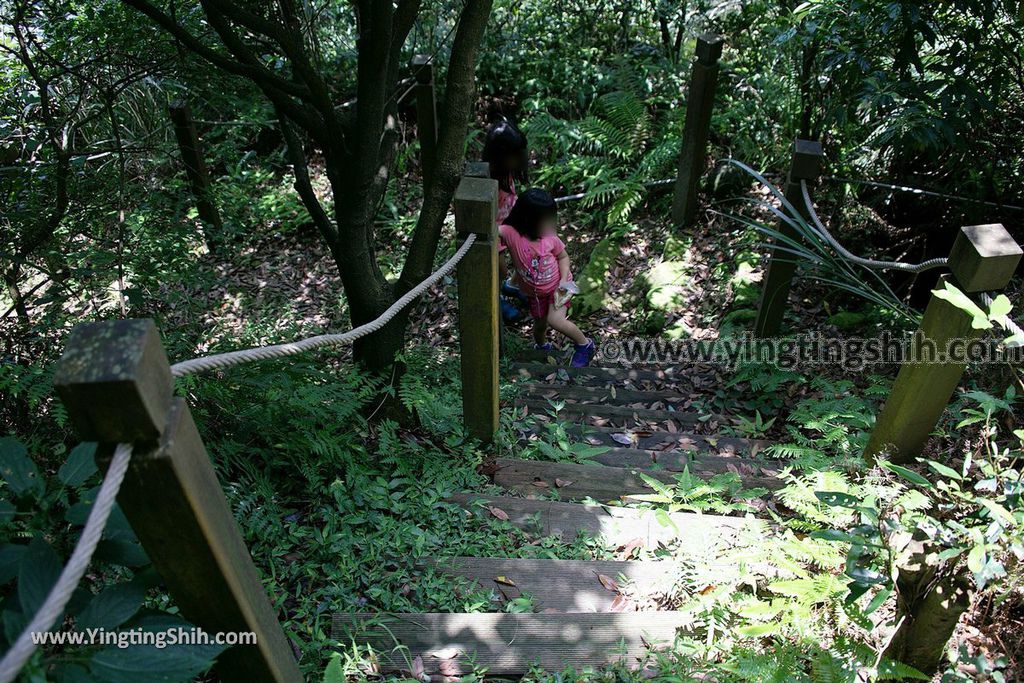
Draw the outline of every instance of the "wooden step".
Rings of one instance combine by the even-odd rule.
[[[566,402],[557,411],[546,399],[534,398],[521,398],[516,400],[516,406],[527,408],[527,414],[547,416],[555,412],[560,419],[569,416],[578,418],[605,420],[615,422],[639,421],[663,423],[671,420],[679,424],[690,425],[700,422],[700,415],[694,412],[632,407],[620,405],[597,404]],[[710,420],[722,421],[721,416]]]
[[[485,590],[491,590],[500,604],[526,594],[531,596],[534,611],[581,612],[612,612],[631,611],[629,602],[622,598],[615,586],[627,586],[628,594],[634,597],[663,593],[671,589],[673,577],[668,564],[656,561],[590,561],[568,560],[455,557],[451,558],[429,558],[425,563],[446,574],[469,579]],[[611,587],[602,581],[601,576],[612,579]]]
[[[536,537],[555,536],[569,543],[581,533],[602,539],[608,546],[615,548],[637,541],[649,549],[678,540],[684,544],[707,544],[718,540],[732,538],[743,529],[766,528],[763,521],[750,518],[688,513],[659,514],[654,511],[594,504],[588,504],[498,496],[483,496],[473,493],[462,493],[451,496],[448,500],[478,514],[502,518],[506,515],[511,524]]]
[[[493,477],[495,484],[530,497],[544,498],[555,497],[564,500],[579,500],[590,498],[599,501],[613,501],[632,494],[649,493],[654,491],[639,477],[641,473],[661,482],[674,483],[678,472],[663,470],[633,468],[625,466],[611,467],[598,464],[581,464],[499,458],[496,462],[497,469]],[[740,475],[744,488],[778,488],[781,481],[774,477]],[[691,468],[691,474],[701,476],[696,468]],[[766,485],[774,482],[772,487]]]
[[[629,448],[644,450],[673,450],[704,454],[716,454],[726,456],[736,454],[755,455],[771,445],[769,441],[724,436],[700,435],[690,433],[577,425],[570,425],[566,431],[591,445],[623,446]],[[526,435],[539,437],[543,432],[535,427],[523,431]]]
[[[659,468],[672,472],[681,472],[686,468],[695,475],[706,477],[725,472],[732,471],[740,475],[744,480],[758,480],[757,486],[775,490],[785,486],[786,482],[775,475],[785,467],[785,463],[781,461],[759,460],[737,456],[723,456],[673,451],[662,451],[627,448],[610,448],[607,452],[589,458],[588,462],[611,467],[620,467],[645,469]]]
[[[623,495],[653,492],[637,473],[643,470],[620,467],[608,467],[601,465],[562,463],[504,458],[497,458],[496,463],[497,469],[493,477],[495,484],[530,497],[555,497],[565,500],[577,500],[592,498],[598,501],[618,500]],[[661,482],[672,483],[675,476],[673,472],[648,470],[643,473]]]
[[[685,381],[688,377],[686,371],[675,368],[663,369],[591,366],[579,368],[542,362],[515,362],[510,365],[513,375],[520,378],[550,381],[563,381],[566,377],[575,380],[593,380],[603,382],[643,381],[666,382]]]
[[[525,673],[533,663],[549,671],[559,671],[566,667],[591,669],[622,660],[629,666],[636,667],[651,647],[671,645],[677,633],[693,622],[692,613],[667,612],[645,612],[570,614],[516,614],[494,613],[457,614],[439,613],[378,615],[373,613],[335,614],[332,623],[332,639],[371,645],[383,669],[389,671],[414,669],[418,657],[425,673],[456,676],[473,673],[473,665],[487,669],[489,674],[510,675]]]
[[[532,382],[520,383],[523,395],[534,398],[571,400],[577,402],[588,402],[600,404],[622,405],[632,403],[646,403],[649,407],[659,409],[663,406],[672,405],[678,408],[686,408],[692,400],[691,395],[670,391],[658,391],[623,389],[615,387],[598,387],[575,385],[551,384]]]

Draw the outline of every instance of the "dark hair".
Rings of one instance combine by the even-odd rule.
[[[497,180],[501,189],[506,192],[512,192],[511,180],[524,184],[528,181],[527,168],[528,157],[527,152],[527,137],[512,123],[505,118],[488,128],[482,154],[482,161],[489,163],[491,178]],[[513,157],[518,157],[520,162],[517,169],[508,168],[507,161]]]
[[[511,226],[519,233],[532,241],[540,240],[540,224],[543,219],[557,216],[557,206],[551,194],[541,189],[533,188],[519,195],[516,202],[503,223]]]

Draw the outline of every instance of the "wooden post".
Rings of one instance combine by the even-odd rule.
[[[108,459],[114,443],[131,442],[135,445],[131,461],[117,500],[184,617],[209,633],[253,632],[257,644],[231,646],[220,655],[215,666],[220,679],[231,682],[298,682],[302,680],[291,647],[281,629],[229,507],[185,400],[172,396],[173,378],[156,328],[152,320],[125,320],[82,324],[74,328],[55,374],[54,385],[82,439],[104,443]]]
[[[967,364],[961,362],[907,362],[902,365],[889,396],[876,422],[864,454],[869,463],[885,451],[892,462],[905,464],[920,455],[927,439],[936,426],[963,374]],[[947,280],[966,293],[1000,290],[1010,281],[1023,252],[1001,224],[963,227],[956,239],[949,258],[949,265],[952,275],[943,277],[937,285],[940,290]],[[970,315],[933,294],[927,306],[919,329],[912,342],[914,352],[919,359],[934,353],[944,355],[952,339],[973,340],[981,336],[981,331],[972,329]]]
[[[786,311],[792,278],[796,267],[796,258],[787,244],[778,244],[773,247],[762,283],[762,293],[753,334],[760,339],[778,335]],[[786,198],[806,220],[808,216],[802,195],[800,180],[812,182],[820,175],[822,169],[823,153],[820,143],[815,141],[796,139],[785,192]],[[800,233],[787,222],[780,219],[777,230],[789,240],[800,241]]]
[[[206,242],[210,251],[215,253],[220,246],[224,236],[223,224],[214,200],[208,172],[204,159],[202,146],[195,127],[188,104],[180,99],[170,104],[169,111],[172,120],[177,141],[192,192],[196,202],[197,212],[202,223]]]
[[[479,162],[470,161],[465,164],[464,176],[468,177],[483,178],[490,178],[490,166],[488,162],[479,161]],[[503,358],[506,354],[506,337],[507,331],[500,309],[500,266],[499,269],[499,314],[498,318],[499,330],[499,355]],[[499,265],[502,257],[499,255]]]
[[[457,188],[454,200],[457,238],[460,243],[471,233],[476,234],[476,240],[457,267],[462,392],[465,429],[470,436],[486,444],[493,442],[498,426],[499,325],[498,238],[496,221],[498,182],[489,178],[464,177]]]
[[[425,183],[429,175],[433,173],[433,165],[436,158],[436,150],[438,133],[437,126],[436,100],[433,68],[430,55],[415,55],[412,64],[414,75],[416,80],[415,93],[417,124],[417,130],[420,143],[420,158]]]
[[[675,185],[672,215],[673,222],[678,227],[687,228],[691,226],[696,215],[700,185],[706,162],[706,153],[719,69],[719,64],[724,42],[721,37],[709,34],[701,34],[697,40],[696,54],[697,58],[692,67],[681,150],[679,158],[677,179]]]

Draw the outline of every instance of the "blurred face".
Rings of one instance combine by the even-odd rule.
[[[548,216],[542,219],[539,227],[541,236],[553,236],[557,234],[557,222],[555,217],[551,216]]]

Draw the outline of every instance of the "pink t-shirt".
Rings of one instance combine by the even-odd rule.
[[[516,271],[514,281],[528,296],[534,294],[546,295],[555,292],[560,282],[560,276],[557,258],[565,249],[562,241],[555,235],[545,236],[536,241],[532,241],[519,233],[514,227],[504,224],[499,227],[499,233],[502,244],[509,250]]]
[[[510,182],[511,192],[506,192],[499,187],[497,211],[497,221],[498,225],[503,224],[515,203],[517,198],[514,182]]]

